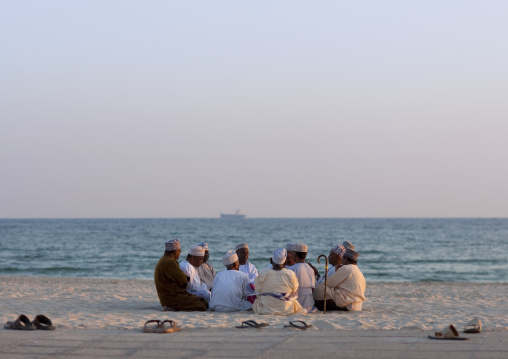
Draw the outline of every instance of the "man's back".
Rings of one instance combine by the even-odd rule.
[[[161,305],[169,307],[175,310],[190,311],[203,311],[207,309],[206,303],[199,298],[186,292],[187,281],[187,277],[180,267],[176,260],[168,256],[162,256],[159,260],[155,268],[154,275],[154,280],[157,292]]]
[[[332,294],[332,298],[339,307],[348,307],[349,310],[362,310],[362,304],[365,300],[366,281],[363,274],[357,265],[349,264],[350,265],[345,265],[338,269],[328,280],[327,284],[329,288],[334,288],[334,293]]]
[[[258,296],[253,305],[253,309],[256,314],[273,314],[286,315],[304,311],[304,310],[295,298],[298,290],[298,282],[295,273],[285,268],[281,269],[282,270],[265,269],[259,274],[255,281],[255,286],[256,292],[261,293],[292,294],[295,295],[293,299],[288,301],[279,299],[268,295]]]
[[[212,291],[212,297],[209,306],[212,310],[221,311],[232,311],[247,310],[251,308],[252,304],[246,300],[245,288],[250,284],[250,280],[246,274],[235,270],[224,270],[216,274],[213,284]]]
[[[247,274],[251,282],[253,282],[258,275],[258,272],[255,266],[251,263],[247,261],[244,265],[240,265],[239,270],[239,271],[244,273]]]
[[[186,292],[187,278],[185,274],[181,270],[177,261],[167,256],[162,256],[159,260],[155,268],[154,275],[154,280],[158,296],[162,306],[169,305],[167,303],[171,302],[171,298],[177,294]]]
[[[314,302],[312,292],[316,282],[315,277],[314,271],[308,264],[304,263],[296,263],[290,268],[295,274],[297,278],[299,286],[298,293],[298,301],[305,309],[310,310],[314,307]]]

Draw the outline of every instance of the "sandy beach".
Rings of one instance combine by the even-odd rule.
[[[290,320],[303,320],[313,325],[312,330],[327,331],[350,330],[369,330],[426,331],[452,324],[461,329],[472,316],[481,318],[485,331],[508,331],[508,283],[441,283],[429,282],[409,283],[405,282],[367,283],[367,299],[362,312],[330,312],[325,315],[321,313],[285,317],[277,316],[260,316],[250,312],[225,313],[211,312],[163,312],[158,300],[153,281],[148,280],[92,279],[85,278],[0,276],[0,320],[4,323],[9,320],[14,320],[20,313],[32,318],[39,313],[50,317],[59,328],[96,330],[101,329],[120,329],[124,330],[141,329],[146,320],[159,318],[173,319],[184,328],[192,329],[215,328],[232,328],[245,320],[251,319],[269,323],[271,328],[281,328]]]

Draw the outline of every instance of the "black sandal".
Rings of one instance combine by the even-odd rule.
[[[32,320],[32,325],[34,325],[37,329],[44,330],[55,330],[55,326],[53,325],[51,320],[47,317],[43,315],[37,315],[33,321]]]
[[[290,320],[289,325],[284,325],[285,328],[289,327],[305,330],[312,327],[314,325],[309,325],[303,321],[298,320],[296,321],[291,321]],[[295,324],[297,323],[302,323],[300,324]]]
[[[240,328],[238,329],[253,327],[251,328],[256,328],[261,329],[259,328],[265,327],[269,325],[268,323],[257,323],[256,321],[252,320],[247,320],[249,321],[244,321],[241,326],[237,326],[234,328]]]

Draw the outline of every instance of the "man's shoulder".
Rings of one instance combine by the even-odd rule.
[[[230,274],[232,277],[245,278],[248,280],[249,280],[249,277],[247,273],[241,272],[237,270],[230,270],[227,272],[233,272]]]
[[[190,272],[196,272],[197,274],[196,268],[189,262],[185,260],[181,262],[180,265],[179,265],[182,270]]]
[[[350,266],[355,268],[352,268],[352,272],[353,271],[357,273],[362,275],[363,277],[363,274],[359,267],[357,266],[359,265],[352,265]]]
[[[291,277],[296,277],[296,275],[294,271],[286,268],[284,268],[279,271],[281,275],[285,275]]]
[[[162,266],[175,265],[175,263],[178,267],[178,263],[175,259],[168,256],[163,255],[158,261],[156,266]]]
[[[361,272],[359,269],[357,265],[349,264],[341,266],[338,270],[336,270],[334,274],[337,273],[348,274],[353,275],[356,273]]]
[[[222,279],[223,278],[230,278],[228,279],[235,278],[246,278],[248,281],[249,277],[246,273],[238,271],[239,270],[230,270],[224,269],[226,270],[221,271],[216,274],[216,278]]]
[[[260,270],[258,274],[258,276],[265,276],[270,273],[275,271],[271,268],[265,268],[261,270]]]
[[[210,270],[210,271],[214,270],[213,266],[211,264],[207,263],[202,263],[200,267],[198,267],[206,270]]]

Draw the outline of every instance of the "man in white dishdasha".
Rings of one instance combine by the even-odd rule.
[[[208,243],[199,243],[198,245],[206,250],[203,258],[203,262],[197,269],[200,280],[207,285],[209,291],[212,287],[213,282],[216,275],[216,272],[212,265],[208,263],[209,255]]]
[[[229,312],[247,310],[251,309],[252,305],[247,299],[248,293],[251,292],[250,287],[250,280],[246,274],[238,271],[239,267],[238,257],[235,251],[231,250],[224,255],[222,259],[226,269],[218,273],[215,277],[212,288],[212,294],[209,307],[212,310],[223,312]]]
[[[304,309],[305,308],[308,312],[316,311],[317,310],[314,306],[313,292],[315,287],[316,282],[313,269],[305,262],[306,255],[307,257],[308,246],[303,243],[294,243],[292,247],[294,254],[294,258],[295,264],[288,268],[295,272],[299,284],[298,295],[298,301]]]
[[[253,283],[258,274],[256,267],[252,263],[248,262],[249,254],[249,246],[245,243],[241,243],[234,248],[238,256],[239,260],[240,268],[239,266],[239,271],[244,273],[249,276],[249,280]]]
[[[205,299],[208,304],[209,300],[210,302],[211,294],[207,287],[205,283],[202,283],[200,279],[198,274],[197,269],[202,263],[205,252],[204,248],[197,245],[192,245],[189,250],[188,254],[185,260],[180,263],[180,267],[189,279],[187,286],[187,291],[192,294]]]

